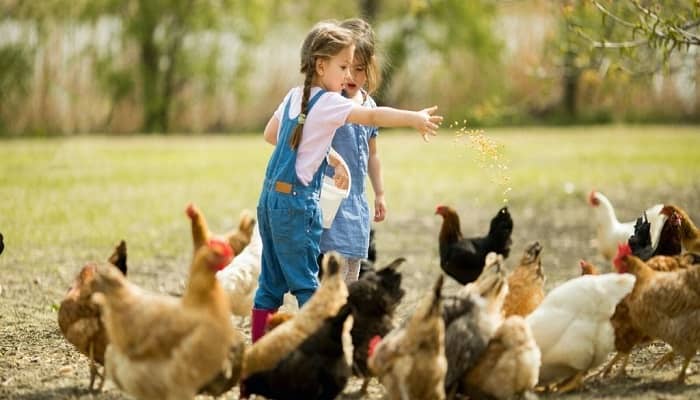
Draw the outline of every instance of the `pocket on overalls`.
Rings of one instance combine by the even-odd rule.
[[[299,209],[286,208],[282,209],[273,209],[269,210],[271,233],[277,252],[284,255],[299,253],[306,242],[307,232],[307,217],[304,209]]]

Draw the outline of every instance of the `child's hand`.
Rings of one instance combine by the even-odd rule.
[[[442,122],[443,121],[443,117],[439,115],[433,115],[437,110],[438,106],[434,106],[429,108],[424,109],[418,112],[422,118],[416,126],[416,128],[423,137],[424,141],[429,142],[429,136],[437,136],[437,130]]]
[[[333,177],[335,185],[337,188],[344,190],[348,188],[349,179],[346,171],[342,164],[338,163],[338,165],[334,169],[335,172]]]
[[[386,217],[386,203],[384,199],[384,194],[380,195],[376,195],[374,202],[374,222],[382,222]]]

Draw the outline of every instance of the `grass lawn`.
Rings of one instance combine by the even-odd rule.
[[[208,214],[213,229],[221,231],[233,226],[241,209],[255,207],[266,163],[272,148],[257,135],[242,136],[168,137],[89,137],[4,141],[0,147],[0,232],[4,233],[7,249],[0,262],[6,268],[22,268],[29,264],[51,268],[57,255],[81,259],[100,257],[120,238],[127,239],[132,253],[144,258],[168,255],[178,257],[186,253],[182,246],[188,246],[187,223],[183,210],[187,202],[194,201]],[[427,145],[415,133],[385,132],[379,140],[390,217],[401,219],[431,214],[437,203],[455,204],[459,207],[486,206],[493,208],[507,199],[513,207],[525,202],[550,202],[552,206],[571,197],[584,196],[592,187],[607,192],[633,191],[632,205],[652,203],[654,199],[644,197],[645,188],[685,188],[700,194],[696,185],[700,182],[700,127],[659,126],[655,127],[609,127],[493,129],[484,134],[502,145],[500,153],[509,168],[499,174],[481,161],[478,149],[464,138],[456,140],[455,130],[445,129]]]

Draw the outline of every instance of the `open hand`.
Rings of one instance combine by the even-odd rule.
[[[439,115],[434,115],[438,108],[438,106],[433,106],[422,110],[418,112],[421,117],[420,121],[416,126],[416,128],[424,139],[424,141],[429,142],[429,136],[437,136],[437,130],[442,122],[443,121],[443,117]]]

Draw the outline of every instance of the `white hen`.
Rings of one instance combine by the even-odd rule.
[[[617,253],[618,245],[627,243],[627,241],[634,233],[635,220],[628,222],[621,222],[617,219],[615,211],[612,204],[606,196],[596,190],[589,193],[588,202],[595,211],[595,224],[596,222],[598,248],[601,254],[608,260],[612,260]],[[652,206],[645,211],[648,220],[651,224],[651,230],[652,246],[656,248],[661,231],[667,217],[659,213],[664,204],[657,204]]]
[[[561,383],[559,390],[563,392],[578,388],[581,384],[586,372],[602,363],[610,352],[614,350],[614,332],[610,319],[618,302],[632,290],[635,280],[634,275],[613,273],[600,275],[586,275],[570,280],[555,288],[548,294],[540,305],[526,320],[541,351],[541,365],[539,377],[540,384]]]
[[[261,270],[262,242],[257,223],[254,227],[250,242],[233,260],[230,264],[216,274],[216,278],[220,283],[229,298],[229,302],[232,314],[244,317],[250,315],[253,304],[254,297],[258,284],[258,278]]]

